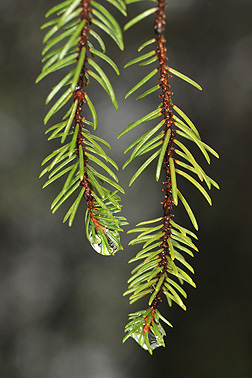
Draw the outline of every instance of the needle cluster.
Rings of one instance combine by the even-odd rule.
[[[75,198],[63,220],[72,225],[77,211],[81,203],[85,200],[87,209],[85,219],[87,237],[94,249],[102,255],[112,255],[122,248],[120,241],[119,234],[122,225],[126,224],[125,218],[117,215],[121,208],[118,192],[124,193],[113,170],[118,170],[117,164],[105,153],[104,147],[110,148],[110,144],[93,133],[97,128],[98,122],[95,106],[88,93],[88,86],[96,80],[107,93],[117,110],[118,106],[113,88],[108,77],[97,62],[97,58],[105,61],[119,74],[118,68],[114,62],[106,53],[104,41],[99,35],[100,31],[109,35],[122,51],[123,47],[122,30],[114,17],[104,6],[94,0],[68,0],[60,3],[49,10],[45,17],[55,16],[43,25],[41,29],[49,29],[44,38],[45,47],[42,53],[43,57],[43,69],[36,82],[57,71],[64,72],[63,78],[53,87],[46,100],[46,104],[58,97],[44,118],[45,126],[50,119],[64,109],[62,120],[46,129],[46,134],[50,134],[48,140],[56,139],[60,141],[61,146],[44,159],[41,165],[46,166],[39,177],[48,174],[48,179],[44,185],[45,187],[56,181],[66,177],[61,190],[51,205],[53,214],[71,197],[75,194]],[[125,6],[123,0],[109,0],[120,12],[126,15]]]
[[[157,308],[165,297],[170,307],[174,302],[186,311],[184,299],[188,296],[182,287],[185,281],[195,288],[195,284],[185,269],[194,274],[193,267],[186,261],[184,254],[191,256],[198,250],[192,239],[198,239],[195,234],[174,221],[174,207],[179,205],[179,200],[184,206],[195,229],[198,230],[198,224],[190,206],[178,187],[177,177],[181,176],[193,184],[211,205],[211,198],[202,184],[203,180],[210,191],[212,186],[219,188],[217,183],[206,174],[182,139],[192,142],[199,148],[206,160],[210,163],[209,153],[217,157],[219,156],[213,149],[202,141],[198,130],[186,114],[177,106],[172,101],[173,94],[170,90],[170,80],[172,76],[177,76],[200,90],[202,89],[196,82],[167,65],[166,42],[164,37],[165,27],[165,0],[157,0],[156,6],[141,13],[128,22],[125,26],[125,31],[146,17],[155,14],[155,18],[153,30],[154,37],[141,45],[138,52],[151,46],[155,46],[152,50],[128,62],[125,67],[129,67],[137,63],[141,66],[155,65],[154,69],[141,80],[127,93],[126,98],[155,78],[156,84],[137,97],[137,101],[157,91],[157,98],[162,99],[161,103],[147,115],[129,125],[119,136],[120,137],[136,127],[158,118],[158,123],[130,144],[125,153],[133,150],[125,163],[124,168],[139,156],[147,154],[147,158],[130,180],[130,186],[152,162],[156,161],[156,181],[160,179],[162,171],[164,176],[163,186],[164,200],[162,201],[163,213],[159,218],[139,223],[135,229],[129,231],[129,233],[140,233],[137,237],[130,241],[130,245],[142,244],[139,252],[130,262],[142,261],[131,271],[132,275],[128,282],[129,286],[124,295],[130,294],[130,305],[142,298],[148,297],[148,307],[144,310],[129,314],[129,322],[125,329],[126,334],[124,341],[131,337],[152,354],[153,349],[164,345],[165,330],[161,324],[161,320],[171,326],[170,322],[163,317]]]

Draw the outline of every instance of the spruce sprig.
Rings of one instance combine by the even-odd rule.
[[[152,47],[152,50],[128,62],[125,67],[137,64],[141,66],[156,64],[155,68],[132,88],[124,97],[128,97],[152,79],[157,77],[157,84],[138,96],[137,100],[143,99],[150,94],[159,91],[158,97],[162,97],[162,103],[145,116],[129,125],[119,136],[120,137],[136,127],[157,118],[158,124],[135,140],[124,152],[132,151],[130,156],[124,164],[124,168],[139,156],[147,154],[147,158],[130,180],[130,186],[152,162],[156,161],[156,181],[160,179],[162,168],[164,172],[164,187],[163,214],[160,218],[139,223],[136,228],[128,232],[140,234],[128,244],[142,246],[136,256],[128,262],[141,262],[131,271],[132,275],[128,282],[129,286],[124,295],[130,295],[130,305],[142,298],[149,297],[147,309],[129,315],[129,322],[125,328],[126,335],[124,341],[131,337],[137,341],[141,347],[151,352],[159,346],[165,346],[164,341],[165,332],[160,321],[172,326],[158,311],[159,304],[165,297],[169,306],[175,303],[185,310],[184,298],[188,297],[182,286],[185,281],[195,288],[195,284],[185,269],[194,274],[192,266],[184,259],[184,253],[192,257],[198,250],[193,241],[197,236],[191,231],[175,223],[173,211],[175,206],[181,201],[195,229],[198,230],[198,224],[190,206],[178,187],[177,177],[181,176],[193,184],[211,205],[211,199],[207,191],[213,186],[219,189],[218,184],[204,172],[183,140],[193,142],[199,149],[209,164],[210,162],[209,153],[218,158],[218,153],[202,141],[199,133],[194,124],[182,110],[172,102],[172,93],[170,89],[170,78],[174,75],[201,90],[200,86],[196,82],[167,65],[167,60],[164,34],[165,30],[165,0],[157,0],[156,6],[143,12],[132,19],[124,26],[125,31],[146,17],[155,13],[154,32],[155,37],[140,45],[139,52],[148,47]],[[127,0],[127,4],[138,1]],[[204,181],[208,189],[202,186]]]
[[[96,60],[101,59],[108,63],[119,74],[118,68],[111,58],[107,56],[104,42],[98,31],[104,32],[110,36],[123,51],[122,30],[114,17],[104,6],[93,0],[68,0],[60,3],[49,10],[45,17],[54,16],[41,27],[48,30],[44,37],[45,46],[42,53],[43,69],[36,82],[38,82],[50,74],[60,70],[65,72],[63,78],[52,89],[46,99],[46,105],[57,97],[44,119],[45,126],[50,119],[64,109],[64,114],[61,121],[48,128],[45,134],[50,134],[48,140],[58,139],[62,145],[45,158],[41,165],[45,166],[40,176],[47,174],[49,178],[44,185],[45,187],[64,176],[66,177],[62,189],[51,205],[51,209],[54,214],[70,197],[74,196],[74,200],[64,218],[63,222],[67,222],[72,226],[75,216],[81,202],[85,201],[87,205],[85,220],[87,237],[94,249],[102,255],[112,255],[122,248],[119,235],[123,225],[127,223],[125,218],[117,215],[121,208],[118,192],[124,193],[113,170],[118,168],[116,163],[105,152],[104,147],[111,148],[108,143],[91,132],[88,128],[96,130],[98,122],[96,110],[93,101],[87,93],[87,87],[92,80],[96,80],[107,93],[116,109],[118,108],[114,91],[109,79]],[[126,15],[125,5],[122,0],[107,0],[122,13]]]

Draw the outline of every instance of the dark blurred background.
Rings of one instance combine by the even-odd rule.
[[[41,69],[41,54],[43,33],[40,29],[46,11],[56,3],[52,0],[31,1],[0,0],[0,170],[0,212],[1,234],[0,263],[0,378],[148,378],[161,376],[179,378],[252,378],[251,225],[251,185],[252,47],[252,0],[185,0],[167,1],[167,51],[170,66],[200,82],[204,89],[202,93],[176,78],[171,81],[175,103],[188,114],[198,127],[204,140],[220,153],[220,161],[213,158],[211,167],[206,167],[201,156],[200,161],[221,187],[221,191],[212,190],[213,208],[209,207],[200,194],[189,183],[184,189],[200,224],[198,244],[200,251],[194,259],[196,290],[188,287],[187,313],[176,307],[170,309],[164,304],[162,311],[174,325],[174,329],[167,329],[166,348],[158,348],[152,357],[131,339],[125,345],[121,343],[128,312],[145,308],[145,301],[129,307],[127,298],[121,297],[132,268],[126,262],[137,253],[137,248],[127,247],[130,238],[125,232],[121,238],[125,249],[113,258],[102,257],[93,251],[86,240],[84,225],[84,205],[78,213],[72,229],[62,222],[66,207],[52,216],[50,212],[50,204],[60,188],[60,182],[42,191],[43,179],[38,179],[41,161],[54,147],[53,143],[48,143],[44,135],[43,117],[48,109],[43,105],[47,93],[61,75],[48,78],[35,87],[34,81]],[[122,70],[125,63],[137,56],[137,47],[152,36],[152,19],[148,19],[125,33],[125,50],[122,54],[106,36],[108,54],[115,59],[122,71],[119,78],[105,66],[113,83],[120,106],[117,113],[101,88],[95,85],[90,86],[90,95],[96,105],[99,116],[97,134],[109,141],[112,146],[111,155],[121,167],[126,158],[122,152],[135,136],[142,132],[142,127],[117,141],[116,136],[129,124],[156,107],[156,95],[136,103],[134,95],[125,102],[124,95],[149,69],[137,68]],[[129,220],[131,227],[143,220],[158,217],[162,214],[160,202],[162,198],[161,183],[155,183],[153,166],[144,173],[126,193],[123,199],[123,213]],[[120,184],[126,189],[130,178],[140,164],[140,160],[119,173]],[[191,227],[182,206],[176,212],[178,223]],[[147,9],[149,4],[129,6],[129,19],[142,9]],[[118,15],[122,26],[125,22],[124,18]]]

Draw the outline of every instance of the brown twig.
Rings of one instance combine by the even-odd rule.
[[[161,189],[165,192],[165,199],[161,202],[164,211],[162,219],[163,227],[162,225],[163,235],[161,241],[162,252],[159,255],[160,260],[158,265],[163,268],[159,274],[159,280],[163,274],[167,274],[168,264],[167,257],[169,254],[168,238],[169,240],[171,233],[170,220],[173,216],[171,212],[173,205],[171,178],[169,163],[169,160],[172,155],[172,145],[175,134],[173,129],[172,106],[171,97],[173,94],[170,90],[169,78],[171,77],[167,63],[166,51],[164,34],[165,28],[165,15],[164,11],[165,5],[165,0],[158,0],[158,5],[157,14],[154,25],[154,30],[158,47],[157,49],[157,53],[159,64],[160,78],[158,79],[160,83],[161,93],[160,97],[163,99],[162,112],[164,119],[164,134],[163,138],[165,138],[166,133],[170,131],[170,136],[164,158],[163,165],[166,177],[164,182],[165,188]],[[159,291],[153,300],[151,305],[152,309],[156,309],[158,305],[162,300],[161,297],[163,283]]]

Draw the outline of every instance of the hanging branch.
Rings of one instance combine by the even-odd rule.
[[[116,109],[118,108],[113,88],[107,76],[95,60],[98,57],[105,61],[119,74],[117,66],[105,53],[105,44],[97,32],[101,30],[106,33],[114,40],[121,50],[123,50],[122,32],[118,23],[106,8],[94,0],[66,0],[55,6],[47,12],[46,18],[54,14],[55,18],[44,24],[41,29],[50,28],[44,38],[45,47],[42,53],[44,66],[41,73],[37,79],[37,83],[49,74],[62,69],[69,70],[58,84],[53,87],[46,100],[47,105],[57,94],[62,93],[45,116],[44,123],[47,124],[51,117],[67,106],[61,122],[51,126],[46,130],[46,134],[51,133],[48,140],[60,138],[62,146],[45,158],[41,165],[48,164],[40,175],[49,174],[45,187],[67,174],[65,182],[62,189],[51,205],[52,213],[56,212],[63,203],[71,196],[77,192],[77,196],[65,216],[63,222],[68,221],[70,227],[72,225],[79,205],[84,200],[87,205],[85,220],[87,237],[94,249],[102,255],[112,255],[122,248],[120,241],[119,234],[122,225],[126,224],[125,218],[116,215],[121,209],[118,191],[124,193],[123,189],[119,186],[117,177],[108,164],[118,170],[116,163],[108,157],[101,145],[111,148],[108,143],[90,132],[87,127],[97,128],[97,114],[92,101],[87,93],[86,88],[92,79],[96,80],[107,93]],[[106,0],[112,4],[122,13],[126,15],[125,6],[123,0]],[[99,172],[96,167],[103,169],[110,178]],[[105,187],[104,183],[109,184],[112,190]],[[94,47],[93,43],[98,44],[98,49]],[[59,45],[64,39],[64,43]],[[93,30],[94,26],[97,31]]]
[[[217,183],[207,175],[196,161],[189,149],[180,141],[182,137],[196,144],[210,164],[209,152],[218,158],[218,155],[212,148],[202,142],[199,133],[194,125],[185,113],[173,104],[169,81],[172,75],[177,76],[201,90],[199,85],[186,76],[169,67],[167,63],[166,51],[164,34],[165,30],[165,0],[157,0],[157,6],[138,15],[125,25],[124,30],[128,29],[144,18],[154,13],[156,17],[154,24],[154,37],[141,45],[138,50],[139,52],[151,44],[156,46],[153,50],[130,61],[125,68],[137,63],[141,66],[154,64],[158,65],[126,94],[127,98],[151,79],[158,76],[158,83],[139,96],[137,100],[144,98],[154,92],[159,91],[162,102],[157,108],[137,121],[130,124],[119,136],[120,137],[136,127],[146,122],[157,118],[161,119],[157,125],[139,137],[126,149],[125,153],[133,149],[132,153],[125,163],[124,168],[137,157],[151,152],[151,154],[133,176],[129,184],[130,186],[151,162],[156,161],[156,181],[160,179],[162,167],[165,175],[164,186],[163,214],[160,218],[139,223],[136,229],[130,230],[129,233],[140,233],[135,239],[131,240],[130,245],[143,244],[142,248],[130,262],[144,260],[133,269],[131,278],[128,280],[129,288],[123,295],[130,295],[130,305],[144,297],[149,296],[147,309],[130,314],[128,323],[125,329],[126,335],[124,341],[131,337],[152,354],[152,350],[160,346],[165,346],[164,341],[165,331],[160,322],[161,320],[170,326],[170,322],[162,316],[158,309],[159,304],[166,298],[169,306],[174,302],[186,311],[182,297],[187,298],[186,293],[181,285],[186,282],[195,287],[195,284],[189,275],[184,271],[183,267],[194,273],[192,266],[184,259],[183,253],[193,256],[193,252],[198,250],[191,238],[198,239],[194,233],[179,225],[173,220],[173,210],[180,200],[184,206],[195,229],[198,230],[197,221],[188,203],[177,186],[177,175],[181,176],[188,180],[201,192],[211,206],[211,200],[206,190],[191,174],[192,173],[198,177],[200,181],[204,181],[210,191],[212,185],[219,188]],[[136,1],[128,0],[130,4]]]

